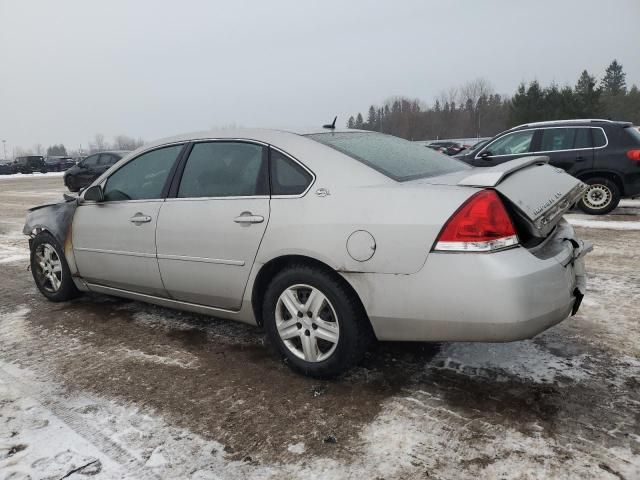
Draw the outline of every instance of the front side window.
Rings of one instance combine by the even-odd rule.
[[[142,200],[147,199],[156,199],[161,198],[163,189],[171,169],[182,149],[183,145],[175,145],[154,150],[143,154],[118,169],[108,178],[104,187],[104,201]]]
[[[489,145],[487,147],[485,151],[489,152],[492,156],[522,154],[530,151],[531,144],[534,133],[534,130],[528,130],[526,131],[518,131],[501,137]]]
[[[237,142],[221,142],[198,143],[194,145],[185,166],[180,183],[177,196],[181,198],[222,197],[268,195],[268,179],[265,150],[262,146],[254,144]]]
[[[312,181],[312,176],[301,166],[288,157],[277,151],[272,149],[271,154],[270,170],[272,195],[298,195],[303,193]]]
[[[341,132],[339,133],[330,133],[312,134],[307,137],[326,145],[360,162],[397,181],[405,181],[413,179],[440,175],[471,168],[462,162],[437,152],[420,144],[389,135],[372,132]]]
[[[93,155],[88,157],[82,161],[82,165],[86,167],[90,167],[97,166],[99,157],[99,155]]]

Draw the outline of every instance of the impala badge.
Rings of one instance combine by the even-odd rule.
[[[554,195],[545,202],[538,207],[533,212],[536,216],[544,211],[554,204],[555,202],[563,196],[561,192],[556,192]]]
[[[329,195],[330,195],[330,191],[328,189],[324,188],[318,188],[315,193],[316,193],[317,196],[321,197],[325,197]]]

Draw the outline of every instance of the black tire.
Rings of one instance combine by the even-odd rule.
[[[581,210],[588,214],[595,215],[604,215],[614,210],[619,204],[621,197],[620,190],[617,184],[611,179],[597,177],[586,179],[585,183],[590,186],[583,196],[578,205]]]
[[[371,327],[361,304],[345,283],[334,274],[317,267],[301,264],[296,264],[278,273],[271,281],[266,291],[262,307],[264,325],[268,339],[293,370],[308,376],[319,378],[332,378],[344,372],[359,362],[374,338]],[[324,312],[335,312],[339,333],[337,342],[331,354],[331,347],[321,354],[330,356],[319,361],[308,361],[295,355],[277,331],[276,308],[284,308],[278,305],[280,297],[286,290],[295,286],[308,286],[318,290],[329,300],[324,305]],[[315,322],[313,328],[302,326],[297,327],[300,331],[300,338],[294,338],[289,342],[302,341],[302,335],[311,336],[321,352],[320,344],[324,343],[331,344],[314,336]],[[303,317],[302,321],[313,322],[312,318]]]
[[[71,277],[71,273],[62,248],[53,236],[47,232],[40,232],[33,240],[31,246],[30,262],[32,274],[37,287],[44,296],[51,301],[56,302],[61,302],[70,300],[80,294],[75,285]],[[50,248],[52,251],[49,261],[45,260],[46,267],[41,266],[40,259],[47,257],[42,253]],[[59,284],[54,284],[47,272],[59,279]],[[53,267],[57,261],[60,267],[59,272],[53,272]]]

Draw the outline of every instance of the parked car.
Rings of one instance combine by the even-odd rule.
[[[129,153],[129,151],[119,150],[101,152],[91,155],[69,168],[65,173],[63,179],[65,186],[72,192],[77,192],[90,184],[118,161]]]
[[[65,156],[46,156],[45,159],[45,163],[48,171],[57,171],[55,172],[65,171],[74,166],[75,166],[76,162],[71,157]]]
[[[223,130],[200,134],[180,136],[155,142],[119,162],[75,199],[30,210],[23,232],[30,236],[31,266],[35,283],[44,296],[53,301],[66,301],[82,291],[100,292],[263,326],[268,336],[292,369],[318,377],[337,375],[359,360],[372,339],[400,341],[471,341],[498,342],[530,338],[577,311],[585,289],[584,256],[589,248],[563,219],[563,213],[580,198],[586,186],[576,178],[546,164],[544,156],[523,158],[481,170],[407,140],[377,133],[352,130],[300,134],[267,130]]]
[[[15,165],[11,162],[7,161],[4,161],[0,162],[0,175],[6,175],[15,173]]]
[[[35,172],[46,173],[47,169],[43,156],[33,155],[27,156],[17,157],[14,163],[15,173],[30,174]]]
[[[448,155],[454,155],[460,153],[465,148],[457,142],[449,141],[435,141],[428,143],[427,147],[445,154]]]
[[[640,133],[631,123],[596,119],[569,120],[533,123],[518,126],[497,135],[484,145],[456,157],[474,166],[492,166],[518,158],[534,154],[549,156],[551,165],[561,168],[590,185],[578,206],[585,212],[591,214],[606,214],[616,208],[621,198],[640,195]]]

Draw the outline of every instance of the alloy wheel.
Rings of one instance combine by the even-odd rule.
[[[58,292],[62,284],[62,262],[52,245],[44,243],[37,247],[35,253],[36,273],[42,288],[49,292],[54,293]]]
[[[327,297],[317,288],[302,283],[288,288],[279,296],[276,306],[275,318],[277,331],[282,341],[289,351],[299,358],[308,362],[320,362],[330,357],[334,352],[338,344],[340,332],[338,317],[333,306]]]

